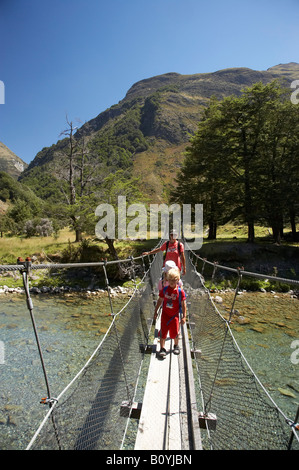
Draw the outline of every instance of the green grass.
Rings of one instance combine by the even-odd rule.
[[[30,238],[10,237],[4,237],[0,239],[0,264],[16,264],[18,256],[24,258],[36,256],[39,261],[49,258],[48,261],[57,260],[63,251],[70,249],[77,250],[81,243],[75,243],[75,233],[66,228],[59,232],[58,237],[34,237]],[[157,243],[157,239],[139,241],[121,240],[114,243],[117,250],[119,258],[141,255],[142,251],[146,251],[154,247]],[[247,238],[247,227],[244,225],[227,224],[218,228],[217,233],[217,239],[212,243],[233,242],[246,242]],[[256,242],[272,242],[268,228],[255,226]],[[109,258],[108,248],[105,242],[87,237],[88,245],[98,247],[103,256]],[[287,242],[293,246],[299,246],[299,242]],[[211,243],[205,236],[203,243]],[[287,243],[282,240],[282,244]]]
[[[60,231],[58,237],[34,237],[30,238],[10,237],[4,237],[0,239],[0,265],[16,265],[18,257],[25,259],[29,257],[39,264],[47,263],[84,262],[101,261],[104,259],[110,260],[112,259],[105,242],[90,237],[86,237],[83,242],[75,243],[75,233],[66,228]],[[131,256],[136,257],[140,255],[143,251],[148,251],[157,242],[152,240],[138,241],[130,241],[122,240],[115,242],[115,246],[119,259],[126,259]],[[48,275],[48,270],[36,270],[33,273],[36,280],[31,280],[29,285],[34,286],[42,285],[52,287],[65,284],[61,273],[53,277]],[[15,287],[22,286],[22,279],[17,272],[0,275],[0,286]],[[75,283],[84,287],[90,282],[89,280],[75,279]]]
[[[53,254],[67,247],[69,241],[73,242],[75,238],[74,234],[67,229],[61,230],[58,238],[52,237],[34,237],[30,238],[12,237],[4,237],[0,239],[0,264],[16,264],[19,256],[23,258],[37,256],[43,259],[48,255]]]
[[[37,263],[54,262],[83,262],[100,261],[104,259],[111,260],[107,244],[104,242],[88,236],[82,243],[75,243],[75,233],[66,228],[59,232],[58,237],[34,237],[30,238],[10,237],[4,237],[0,239],[0,264],[4,265],[11,264],[17,264],[18,257],[26,258],[27,257],[33,258]],[[213,253],[213,246],[221,249],[222,244],[225,252],[230,249],[228,243],[239,244],[245,244],[247,239],[247,227],[244,225],[227,224],[218,228],[217,235],[217,240],[210,241],[205,237],[204,244],[210,245]],[[119,259],[128,259],[130,256],[137,257],[144,251],[148,251],[156,246],[158,239],[149,239],[147,240],[121,240],[115,242],[115,246]],[[35,273],[40,280],[32,281],[31,285],[38,285],[41,281],[44,285],[53,286],[61,284],[60,276],[54,277],[48,276],[47,272],[40,271]],[[273,245],[273,241],[269,235],[268,227],[255,226],[256,240],[256,245],[261,244],[266,244]],[[0,276],[0,285],[6,285],[9,287],[17,286],[22,284],[22,279],[18,279],[8,276]],[[285,242],[281,244],[286,244],[294,247],[299,246],[299,243]],[[269,286],[262,286],[260,282],[256,288],[265,287],[268,291]]]
[[[292,285],[280,282],[272,282],[266,279],[262,280],[262,279],[247,278],[243,277],[240,289],[253,292],[263,289],[267,292],[273,291],[282,293],[287,292],[292,289]],[[230,279],[221,280],[213,282],[210,280],[206,280],[205,285],[211,292],[215,292],[224,290],[229,289],[236,289],[238,279],[232,275]]]
[[[214,243],[228,242],[232,242],[237,243],[247,242],[248,234],[247,225],[228,223],[224,225],[217,228],[217,239],[212,241]],[[268,227],[255,225],[255,243],[273,243],[272,230]],[[287,244],[293,246],[299,246],[299,241],[295,242],[291,241],[291,228],[287,225],[284,230],[284,234],[286,238],[281,240],[281,245]],[[209,243],[210,241],[205,237],[202,243]],[[297,233],[299,230],[299,224],[297,224]]]
[[[35,256],[40,262],[46,259],[50,262],[54,257],[55,261],[65,251],[72,247],[73,251],[79,248],[81,243],[75,243],[75,237],[74,233],[67,229],[61,230],[58,238],[50,237],[34,237],[30,238],[10,237],[4,237],[0,239],[0,264],[16,264],[18,257],[26,258]],[[151,244],[151,240],[143,242],[121,241],[115,243],[116,248],[120,258],[131,255],[136,256],[140,253],[139,249],[147,249]],[[98,240],[94,240],[90,237],[87,237],[88,245],[99,247],[103,254],[108,256],[107,246],[105,242]]]

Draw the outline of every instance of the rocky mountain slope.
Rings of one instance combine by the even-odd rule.
[[[291,82],[299,78],[299,64],[293,62],[288,64],[282,64],[272,67],[265,71],[257,71],[246,68],[231,68],[209,73],[186,75],[175,73],[168,73],[139,81],[130,88],[123,100],[103,112],[83,125],[74,135],[79,143],[84,139],[95,162],[101,162],[98,178],[100,182],[104,176],[121,168],[140,179],[140,186],[151,202],[167,201],[167,195],[183,159],[183,153],[191,135],[195,132],[203,109],[208,103],[211,97],[215,96],[220,99],[230,95],[239,95],[243,89],[257,82],[269,83],[275,79],[282,80],[286,87],[290,88]],[[45,174],[51,174],[53,179],[60,179],[62,174],[61,157],[67,146],[67,140],[61,140],[56,144],[41,150],[20,177],[23,183],[29,184],[39,196],[39,183]]]
[[[4,171],[10,175],[17,179],[21,174],[28,166],[23,160],[16,155],[6,146],[0,141],[0,171]]]

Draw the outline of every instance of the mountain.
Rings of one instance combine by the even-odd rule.
[[[3,208],[7,209],[9,205],[14,203],[20,200],[26,202],[27,206],[32,206],[36,208],[40,207],[43,202],[42,200],[38,198],[30,188],[18,181],[14,177],[3,171],[0,171],[0,213],[7,212]]]
[[[191,135],[195,132],[203,110],[212,96],[222,99],[230,95],[240,95],[241,90],[257,82],[268,83],[276,79],[280,80],[290,89],[291,82],[299,76],[299,63],[292,62],[274,66],[265,71],[256,71],[249,68],[229,68],[210,73],[186,75],[175,73],[168,73],[139,81],[130,88],[123,99],[80,127],[75,135],[77,142],[84,141],[99,168],[97,175],[99,185],[104,177],[120,168],[129,174],[139,178],[143,193],[148,196],[151,202],[166,202],[168,193],[178,170],[183,160],[183,154]],[[40,197],[45,198],[47,184],[59,183],[65,171],[61,163],[63,153],[67,147],[68,139],[64,139],[51,146],[41,150],[20,177],[23,182],[30,185]]]
[[[280,75],[286,78],[288,82],[295,81],[293,80],[298,80],[299,64],[295,62],[291,62],[287,64],[280,64],[272,67],[268,69],[268,71],[277,75]]]
[[[28,166],[24,161],[16,155],[6,146],[0,141],[0,171],[4,171],[13,177],[17,179],[21,174]]]

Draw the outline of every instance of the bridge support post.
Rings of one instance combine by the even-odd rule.
[[[142,408],[142,403],[140,402],[133,402],[131,405],[129,401],[123,401],[120,408],[120,416],[123,417],[129,417],[135,419],[139,419],[140,417],[141,412]]]
[[[211,413],[204,414],[203,412],[199,412],[198,416],[199,424],[200,428],[203,429],[216,430],[217,418],[217,417],[215,414]]]

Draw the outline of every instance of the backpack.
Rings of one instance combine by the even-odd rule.
[[[182,295],[181,292],[181,288],[179,287],[178,286],[179,296],[179,312],[181,315],[182,311],[181,298]],[[165,296],[166,289],[170,286],[165,286],[163,289],[163,293]],[[171,319],[174,318],[173,316]]]
[[[169,244],[169,239],[166,243],[166,250],[163,254],[163,264],[166,258],[167,253]],[[182,251],[181,248],[181,244],[178,240],[178,251],[180,255]]]

